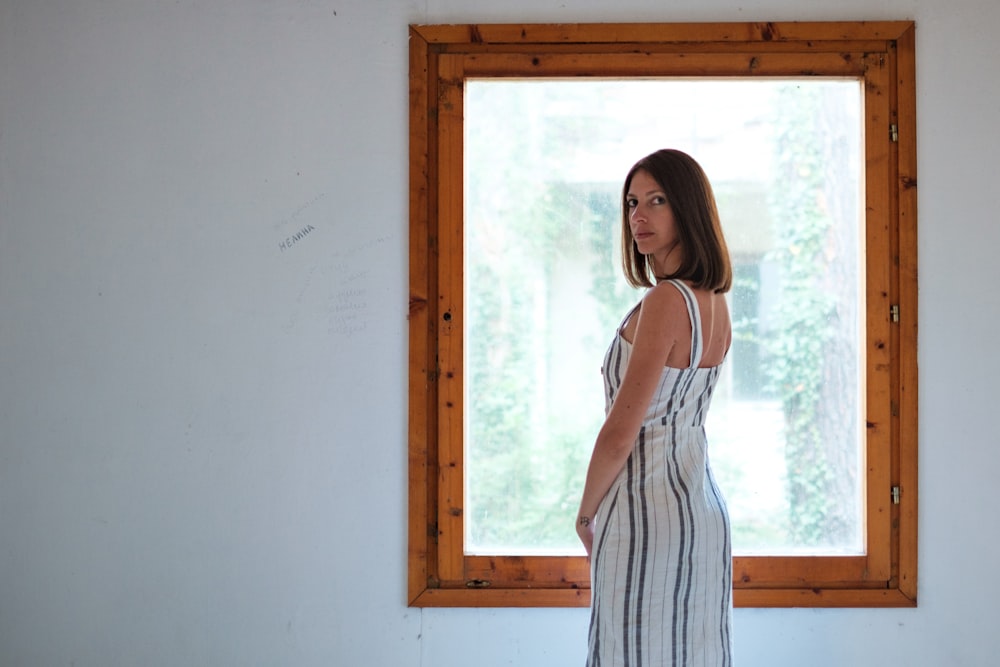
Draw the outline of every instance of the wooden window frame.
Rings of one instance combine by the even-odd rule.
[[[578,77],[727,76],[738,77],[861,76],[865,82],[866,314],[866,553],[861,556],[734,556],[734,605],[741,607],[887,607],[916,605],[917,541],[917,392],[916,161],[914,24],[910,21],[805,23],[410,25],[409,549],[408,601],[411,606],[587,606],[590,600],[588,563],[583,556],[472,556],[463,550],[463,91],[466,77]]]

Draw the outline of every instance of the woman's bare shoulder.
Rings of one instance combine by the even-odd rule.
[[[688,312],[684,296],[679,289],[668,281],[662,281],[649,289],[642,299],[639,322],[645,321],[648,325],[652,325],[661,330],[675,328],[679,319],[684,320],[677,315]]]
[[[665,280],[658,283],[648,290],[643,300],[654,300],[661,305],[665,306],[684,307],[684,297],[679,287],[669,280]]]

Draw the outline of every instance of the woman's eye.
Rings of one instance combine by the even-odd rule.
[[[630,208],[634,208],[637,204],[637,200],[633,199],[628,199],[626,202],[627,207]]]

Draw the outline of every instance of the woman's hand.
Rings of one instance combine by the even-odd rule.
[[[593,523],[589,517],[585,516],[580,516],[577,521],[576,527],[578,536],[583,544],[588,558],[591,556],[594,537],[594,528]]]

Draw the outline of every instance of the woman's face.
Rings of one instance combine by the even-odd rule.
[[[626,194],[626,203],[631,232],[640,253],[647,256],[652,262],[653,269],[657,274],[670,273],[680,264],[680,252],[671,254],[677,247],[679,243],[673,212],[660,185],[644,170],[639,170],[633,175]]]

